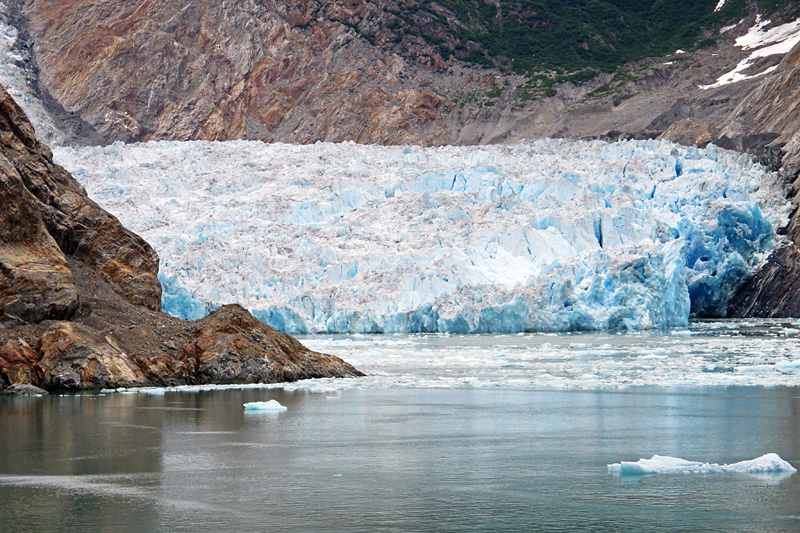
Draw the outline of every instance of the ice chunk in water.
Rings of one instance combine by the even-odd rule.
[[[287,407],[284,406],[277,401],[273,399],[265,402],[251,402],[243,404],[246,411],[286,411]]]
[[[669,456],[654,455],[651,459],[641,459],[636,462],[622,462],[607,465],[609,473],[619,475],[668,474],[682,474],[693,473],[702,474],[730,472],[753,474],[774,473],[787,473],[791,474],[797,471],[791,464],[781,458],[778,454],[770,453],[754,459],[731,464],[702,463]]]

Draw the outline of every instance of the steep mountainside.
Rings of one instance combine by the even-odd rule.
[[[78,0],[59,2],[31,2],[27,11],[42,83],[65,108],[78,114],[109,140],[257,138],[306,142],[350,139],[362,142],[446,141],[443,129],[427,125],[440,116],[437,112],[441,98],[423,89],[419,81],[399,79],[410,72],[403,59],[370,46],[337,19],[350,16],[364,7],[357,2],[332,2],[321,6],[316,2],[249,1],[229,2],[221,0],[184,4],[155,0],[134,3]]]
[[[119,0],[11,1],[8,8],[10,22],[21,28],[16,49],[32,51],[26,65],[34,69],[35,92],[51,98],[64,113],[83,122],[84,142],[91,142],[95,131],[106,141],[258,138],[269,141],[301,142],[354,140],[362,143],[481,144],[547,136],[596,137],[620,135],[653,136],[663,133],[676,121],[693,118],[709,123],[715,136],[734,116],[751,131],[737,131],[739,136],[789,125],[756,114],[757,107],[737,108],[769,75],[703,90],[749,54],[732,43],[754,25],[756,13],[792,20],[800,9],[795,1],[630,2],[622,1],[552,3],[533,1],[450,0],[437,2],[401,0],[360,1],[272,0],[233,2],[221,0],[184,4],[155,0],[130,3]],[[780,55],[760,57],[745,74],[757,74],[780,62]],[[670,54],[680,47],[691,53]]]

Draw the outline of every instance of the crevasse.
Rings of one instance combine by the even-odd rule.
[[[785,223],[789,207],[777,178],[744,156],[715,148],[687,148],[661,141],[583,142],[547,139],[504,146],[420,148],[321,143],[305,146],[242,141],[218,142],[166,142],[56,149],[55,158],[76,176],[93,198],[151,243],[160,255],[165,311],[186,318],[197,318],[223,303],[239,302],[267,324],[291,333],[328,332],[424,332],[485,333],[660,328],[685,325],[691,316],[724,316],[730,295],[776,244],[774,229]]]

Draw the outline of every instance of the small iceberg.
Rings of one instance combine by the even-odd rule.
[[[730,472],[752,474],[764,474],[783,473],[792,474],[798,471],[791,464],[781,458],[778,454],[770,453],[754,459],[731,464],[706,463],[691,461],[675,457],[654,455],[651,459],[641,459],[636,462],[622,462],[607,465],[609,474],[620,475],[673,474],[705,474]]]
[[[286,411],[287,407],[284,406],[277,401],[273,399],[265,402],[251,402],[243,404],[245,411]]]

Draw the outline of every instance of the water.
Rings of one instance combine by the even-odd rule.
[[[780,320],[744,320],[698,321],[683,329],[623,333],[533,334],[469,336],[427,335],[360,335],[299,337],[311,349],[338,355],[368,374],[366,379],[338,381],[318,380],[290,386],[314,390],[343,389],[377,389],[411,387],[443,388],[612,389],[636,386],[725,386],[748,385],[771,386],[800,386],[800,322],[796,319]]]
[[[154,394],[102,394],[0,399],[0,530],[125,531],[297,531],[320,530],[357,531],[551,530],[602,531],[800,531],[800,475],[760,476],[742,474],[611,476],[605,465],[659,454],[726,464],[774,452],[800,468],[800,389],[791,386],[635,386],[625,381],[635,355],[597,355],[605,343],[622,352],[654,343],[671,359],[679,358],[668,348],[698,344],[690,365],[672,364],[681,379],[742,374],[760,381],[780,360],[792,361],[795,340],[791,332],[776,334],[780,324],[709,323],[683,333],[621,335],[473,337],[319,337],[307,343],[341,347],[378,375],[364,380],[317,381],[280,388],[225,389],[204,391],[161,390]],[[596,369],[615,359],[622,363],[608,370],[609,386],[590,388],[587,380],[569,390],[524,386],[516,378],[552,374],[585,363]],[[739,342],[750,363],[739,361],[730,372],[701,372],[703,358],[736,357],[731,343]],[[242,403],[274,399],[289,408],[283,413],[245,413]],[[491,354],[500,351],[523,367],[498,371]],[[791,364],[786,366],[774,375],[792,378]],[[397,360],[404,349],[410,365],[403,369]],[[511,373],[510,385],[502,386],[503,372]],[[417,386],[438,381],[439,388]],[[638,375],[648,373],[640,360]],[[534,343],[526,357],[524,343]],[[464,353],[461,364],[451,358]],[[660,359],[650,367],[657,373]]]

